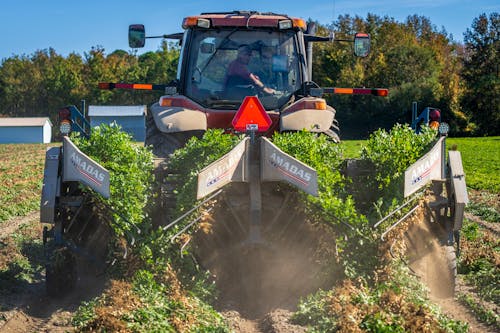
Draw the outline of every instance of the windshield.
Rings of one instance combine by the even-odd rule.
[[[293,31],[235,30],[194,30],[190,48],[187,70],[186,95],[190,98],[206,107],[215,108],[236,108],[246,95],[258,95],[265,108],[269,110],[279,108],[288,101],[292,94],[300,88],[301,78],[299,68],[298,54]],[[249,73],[257,77],[260,82],[266,86],[266,92],[259,88],[255,82],[247,79]],[[234,80],[234,74],[243,76]],[[241,53],[246,53],[243,61]]]

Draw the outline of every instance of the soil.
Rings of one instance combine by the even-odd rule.
[[[409,266],[424,283],[429,288],[429,296],[432,301],[440,307],[444,314],[456,320],[464,322],[468,324],[470,333],[493,333],[497,330],[478,321],[475,316],[470,310],[457,300],[456,295],[459,293],[470,293],[469,288],[460,279],[456,279],[455,285],[451,285],[449,265],[443,252],[443,243],[439,238],[434,236],[436,233],[442,235],[442,231],[435,229],[439,227],[432,223],[422,210],[417,215],[420,222],[412,225],[405,233],[405,240],[410,261]]]
[[[83,301],[88,301],[101,294],[105,290],[106,280],[104,276],[99,276],[92,266],[85,262],[80,262],[78,267],[86,267],[86,271],[80,271],[77,286],[74,291],[60,298],[52,298],[47,295],[44,280],[44,274],[34,274],[33,280],[28,283],[23,283],[21,287],[15,286],[10,290],[0,289],[0,332],[70,332],[74,330],[71,320],[74,313]],[[29,236],[41,239],[41,226],[38,220],[40,212],[34,212],[24,217],[16,218],[0,224],[0,241],[4,246],[0,252],[0,265],[7,263],[18,252],[8,236],[17,231],[23,226],[27,226],[25,229],[34,234]]]
[[[201,259],[204,263],[220,272],[217,281],[222,291],[220,302],[216,305],[235,332],[294,333],[304,333],[307,328],[291,324],[290,320],[299,298],[329,282],[315,280],[319,269],[316,263],[318,249],[310,245],[330,241],[324,233],[304,228],[303,217],[291,210],[284,212],[284,220],[292,224],[287,227],[287,233],[283,239],[294,237],[293,241],[285,246],[279,241],[280,237],[274,237],[272,243],[274,247],[272,258],[267,260],[267,270],[253,273],[241,269],[245,266],[252,267],[252,260],[267,258],[266,251],[253,251],[242,261],[235,261],[236,257],[242,258],[241,253],[234,252],[234,256],[227,255],[233,253],[224,247]],[[84,272],[80,272],[76,290],[61,298],[51,298],[46,295],[43,274],[36,276],[32,282],[24,285],[22,290],[15,290],[11,292],[0,291],[0,332],[70,332],[74,330],[70,320],[80,304],[102,294],[109,283],[92,268]],[[453,318],[469,323],[469,332],[495,332],[492,328],[478,322],[473,314],[453,297],[442,293],[449,288],[442,276],[449,273],[442,267],[447,267],[440,250],[442,246],[432,234],[432,227],[422,213],[419,218],[424,222],[415,225],[407,231],[406,237],[414,246],[407,245],[416,254],[410,262],[410,267],[419,275],[429,288],[431,299],[440,306],[444,313]],[[40,234],[37,211],[23,218],[17,218],[0,224],[0,243],[9,245],[8,236],[24,225]],[[197,242],[202,249],[213,241],[224,242],[229,239],[216,240],[205,238]],[[3,248],[0,254],[0,263],[7,263],[10,249]],[[459,281],[456,286],[459,291],[468,292],[467,288]],[[259,303],[241,301],[244,299],[260,299]],[[234,219],[227,219],[229,212],[225,210],[225,220],[235,223]],[[233,276],[220,273],[223,269],[230,271]],[[272,281],[264,285],[262,281]]]

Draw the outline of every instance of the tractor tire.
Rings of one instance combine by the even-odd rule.
[[[160,131],[157,126],[152,115],[149,112],[146,118],[146,133],[145,146],[151,146],[154,155],[159,158],[167,158],[178,149],[184,146],[189,139],[193,136],[201,137],[204,131],[192,131],[169,133],[165,133]]]
[[[46,264],[46,291],[49,296],[54,297],[60,297],[65,295],[74,289],[77,281],[76,259],[73,253],[68,249],[64,247],[54,249],[49,259],[49,263]]]
[[[174,191],[177,184],[173,183],[174,177],[170,177],[174,172],[166,167],[170,156],[178,149],[183,147],[192,136],[201,137],[204,131],[191,131],[171,133],[165,133],[160,131],[156,125],[152,114],[148,113],[146,119],[146,133],[145,146],[151,146],[153,154],[158,159],[153,172],[155,178],[154,193],[157,198],[150,208],[151,214],[153,221],[153,225],[157,227],[166,225],[170,220],[176,205]]]
[[[340,143],[341,142],[340,137],[340,131],[338,123],[339,122],[335,119],[334,119],[329,129],[324,132],[324,134],[328,136],[332,141],[336,143]]]

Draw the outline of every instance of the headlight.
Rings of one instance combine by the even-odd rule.
[[[443,122],[439,124],[438,131],[440,135],[447,135],[449,131],[449,125],[447,123]]]
[[[61,134],[66,135],[68,135],[71,131],[71,122],[68,120],[62,120],[60,123],[60,130]]]

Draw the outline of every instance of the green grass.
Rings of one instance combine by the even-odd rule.
[[[344,158],[360,158],[361,148],[366,144],[367,140],[347,140],[341,142],[341,146],[343,147],[344,151]]]
[[[485,190],[494,193],[500,193],[500,137],[483,137],[479,138],[451,138],[447,139],[447,145],[449,149],[455,145],[457,146],[457,150],[461,152],[464,170],[466,177],[467,186],[477,190]]]

